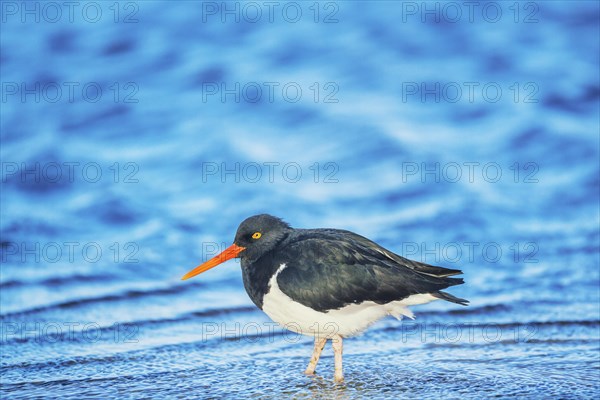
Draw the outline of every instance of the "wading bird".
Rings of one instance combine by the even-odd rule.
[[[389,314],[399,319],[403,316],[414,318],[408,307],[440,299],[467,306],[468,301],[442,291],[446,288],[463,283],[463,279],[449,277],[463,273],[459,270],[432,266],[404,258],[353,232],[335,229],[295,229],[280,219],[266,214],[248,217],[238,227],[233,244],[218,255],[183,276],[183,280],[193,277],[235,257],[240,257],[244,286],[251,300],[273,320],[287,329],[314,337],[314,350],[305,374],[314,374],[318,360],[327,340],[331,339],[334,352],[334,381],[343,382],[342,359],[342,340],[360,333],[370,325]]]

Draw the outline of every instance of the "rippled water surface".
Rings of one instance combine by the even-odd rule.
[[[76,7],[72,22],[66,9],[58,20],[43,3],[27,3],[39,16],[23,14],[22,2],[3,2],[0,65],[2,69],[1,318],[1,398],[415,398],[595,398],[600,390],[599,225],[599,10],[597,1],[482,3],[471,19],[464,3],[448,2],[463,13],[459,19],[440,3],[428,3],[439,15],[426,15],[421,2],[284,3],[269,20],[268,6],[257,1],[251,6],[263,10],[259,19],[245,3],[140,1],[119,3],[96,2],[102,13],[97,21]],[[232,262],[187,282],[180,276],[230,243],[241,219],[263,211],[282,217],[296,227],[333,227],[354,230],[409,258],[464,270],[466,284],[450,291],[471,301],[469,308],[440,302],[414,308],[416,321],[381,320],[363,335],[345,342],[345,384],[332,384],[333,355],[327,346],[315,377],[302,375],[312,348],[311,339],[282,331],[251,303],[243,288],[238,263]],[[288,7],[300,8],[297,19]]]

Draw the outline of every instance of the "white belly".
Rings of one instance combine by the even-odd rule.
[[[281,291],[277,283],[277,276],[287,265],[282,264],[269,282],[270,291],[263,297],[263,311],[273,320],[285,328],[295,332],[307,335],[332,338],[335,334],[344,337],[357,335],[378,320],[390,314],[400,320],[403,315],[413,319],[413,313],[406,306],[427,303],[438,298],[428,294],[421,294],[413,295],[405,299],[384,304],[379,304],[369,301],[358,304],[351,304],[338,309],[325,312],[320,312],[294,301]]]

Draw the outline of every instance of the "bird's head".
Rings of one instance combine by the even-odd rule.
[[[182,281],[188,279],[212,268],[232,258],[240,258],[253,262],[274,248],[279,242],[285,238],[291,229],[289,225],[280,219],[276,217],[266,214],[260,214],[248,218],[241,223],[237,230],[233,244],[221,253],[199,266],[192,270],[182,277]]]

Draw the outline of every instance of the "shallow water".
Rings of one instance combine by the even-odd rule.
[[[283,15],[276,8],[271,21],[265,3],[238,4],[239,15],[225,14],[219,2],[121,2],[118,16],[112,2],[94,2],[102,12],[98,21],[76,7],[72,23],[65,9],[56,23],[52,9],[39,3],[39,23],[16,2],[2,3],[2,157],[1,382],[3,398],[215,398],[219,397],[296,398],[593,398],[600,390],[599,230],[599,93],[598,59],[599,11],[597,2],[542,2],[488,3],[485,17],[476,9],[471,20],[464,2],[428,3],[439,15],[425,13],[421,2],[316,3],[292,3]],[[333,356],[328,345],[314,378],[302,374],[311,352],[311,339],[284,332],[252,305],[244,290],[236,261],[187,282],[178,278],[231,242],[240,220],[263,211],[282,217],[296,227],[333,227],[354,230],[409,258],[465,271],[465,284],[450,291],[471,301],[469,308],[438,302],[414,308],[416,321],[381,320],[362,336],[345,341],[345,384],[332,384]],[[261,18],[254,22],[253,6],[261,8]],[[292,12],[296,5],[302,11],[298,22]],[[497,8],[502,13],[496,22],[491,13]],[[462,11],[458,21],[451,7]]]

